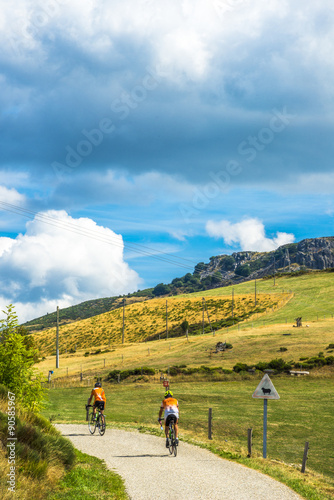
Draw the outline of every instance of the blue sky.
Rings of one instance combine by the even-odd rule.
[[[0,80],[1,143],[0,170],[0,248],[1,304],[15,303],[21,320],[91,298],[126,293],[173,279],[192,270],[195,264],[217,254],[243,250],[270,250],[278,245],[306,238],[333,235],[334,204],[333,137],[333,72],[334,8],[329,0],[297,2],[290,0],[170,0],[103,1],[51,0],[42,3],[21,0],[3,3],[1,17]]]

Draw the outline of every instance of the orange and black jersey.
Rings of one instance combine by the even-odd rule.
[[[94,397],[94,403],[97,401],[102,401],[105,403],[106,403],[106,399],[104,390],[102,388],[98,387],[94,388],[93,387],[91,394],[91,398]]]

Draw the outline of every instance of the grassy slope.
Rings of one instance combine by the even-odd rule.
[[[76,348],[89,348],[110,342],[116,344],[122,342],[122,332],[123,312],[121,308],[98,316],[60,327],[60,346],[62,352]],[[128,305],[125,309],[125,337],[127,342],[138,342],[159,334],[163,337],[166,331],[166,299],[153,299],[145,302]],[[177,333],[181,334],[180,324],[187,318],[189,324],[189,334],[202,332],[203,302],[201,297],[185,296],[187,297],[172,297],[168,299],[168,328],[171,335]],[[234,317],[239,321],[248,317],[254,313],[263,314],[267,309],[281,307],[290,298],[289,294],[263,294],[258,297],[256,307],[252,295],[241,295],[235,298],[234,305]],[[212,323],[216,323],[216,330],[219,322],[225,322],[231,315],[231,300],[226,298],[211,296],[207,297],[206,304]],[[36,343],[43,354],[51,354],[54,350],[55,328],[34,334]],[[205,311],[206,330],[210,331],[206,313]]]
[[[114,345],[112,352],[84,358],[83,352],[67,357],[61,356],[61,367],[55,375],[64,377],[69,367],[69,374],[76,375],[62,381],[62,385],[79,385],[78,374],[83,364],[84,378],[83,387],[72,390],[67,395],[66,389],[50,391],[50,402],[46,412],[60,422],[59,409],[63,407],[61,420],[85,420],[78,418],[78,410],[85,402],[94,376],[104,376],[113,368],[130,368],[147,365],[164,370],[175,364],[221,366],[229,368],[239,361],[250,363],[281,357],[287,360],[316,355],[334,341],[334,322],[331,318],[331,308],[334,297],[334,275],[329,273],[319,273],[295,278],[284,277],[277,279],[275,289],[272,280],[257,281],[257,290],[261,292],[292,290],[294,297],[281,309],[271,312],[252,321],[217,333],[214,338],[210,335],[190,337],[189,342],[182,338],[137,344]],[[308,467],[333,479],[322,482],[322,478],[310,473],[301,479],[300,473],[284,472],[282,481],[287,482],[287,477],[299,484],[297,490],[307,499],[324,499],[333,497],[334,457],[331,445],[334,440],[332,420],[334,416],[333,387],[333,369],[327,368],[312,373],[308,378],[295,378],[284,376],[272,379],[281,397],[281,401],[269,402],[268,458],[295,464],[301,462],[305,441],[310,440]],[[234,376],[220,376],[221,384],[201,380],[195,375],[191,383],[185,376],[172,380],[173,388],[177,393],[182,407],[182,430],[184,438],[192,438],[194,430],[207,447],[206,432],[208,407],[212,407],[214,412],[214,441],[209,445],[224,454],[231,452],[245,458],[246,437],[247,427],[254,428],[254,455],[261,456],[262,430],[262,403],[251,399],[251,395],[259,380],[259,375]],[[107,410],[108,420],[118,424],[141,427],[149,429],[156,418],[157,406],[163,391],[157,377],[153,386],[144,378],[138,382],[107,387],[107,394],[112,404]],[[233,349],[223,354],[210,353],[218,340],[226,340],[233,344]],[[250,294],[254,289],[254,282],[248,282],[234,287],[235,294]],[[219,294],[223,297],[231,294],[231,287],[199,293],[199,297]],[[44,373],[54,368],[55,358],[49,357],[38,365]],[[293,328],[292,324],[297,316],[306,317],[309,327]],[[256,458],[254,462],[247,461],[253,467],[265,470],[268,463]],[[301,485],[310,483],[318,489],[319,494],[303,491]],[[145,411],[138,411],[143,395],[145,399]],[[270,461],[269,473],[273,474],[277,467]],[[281,345],[289,349],[283,353],[278,352]]]

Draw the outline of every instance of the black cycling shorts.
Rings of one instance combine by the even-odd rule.
[[[100,410],[104,410],[105,405],[104,401],[95,401],[94,406],[95,408],[99,408]]]
[[[178,420],[176,415],[175,414],[171,414],[167,416],[165,424],[167,426],[169,426],[170,421],[174,421],[175,424],[177,421]]]

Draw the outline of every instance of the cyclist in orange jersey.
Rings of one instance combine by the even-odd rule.
[[[166,390],[165,397],[161,404],[160,410],[159,412],[158,421],[161,422],[161,417],[164,410],[165,433],[166,437],[166,447],[168,447],[168,431],[169,427],[170,419],[174,419],[175,425],[174,423],[176,442],[177,446],[179,442],[178,437],[178,432],[179,410],[178,402],[173,396],[172,390]]]
[[[94,387],[92,390],[87,404],[90,405],[90,403],[93,397],[94,397],[93,411],[94,417],[95,419],[96,417],[96,409],[98,406],[102,414],[105,407],[106,402],[106,398],[104,390],[103,391],[101,382],[96,382]]]

